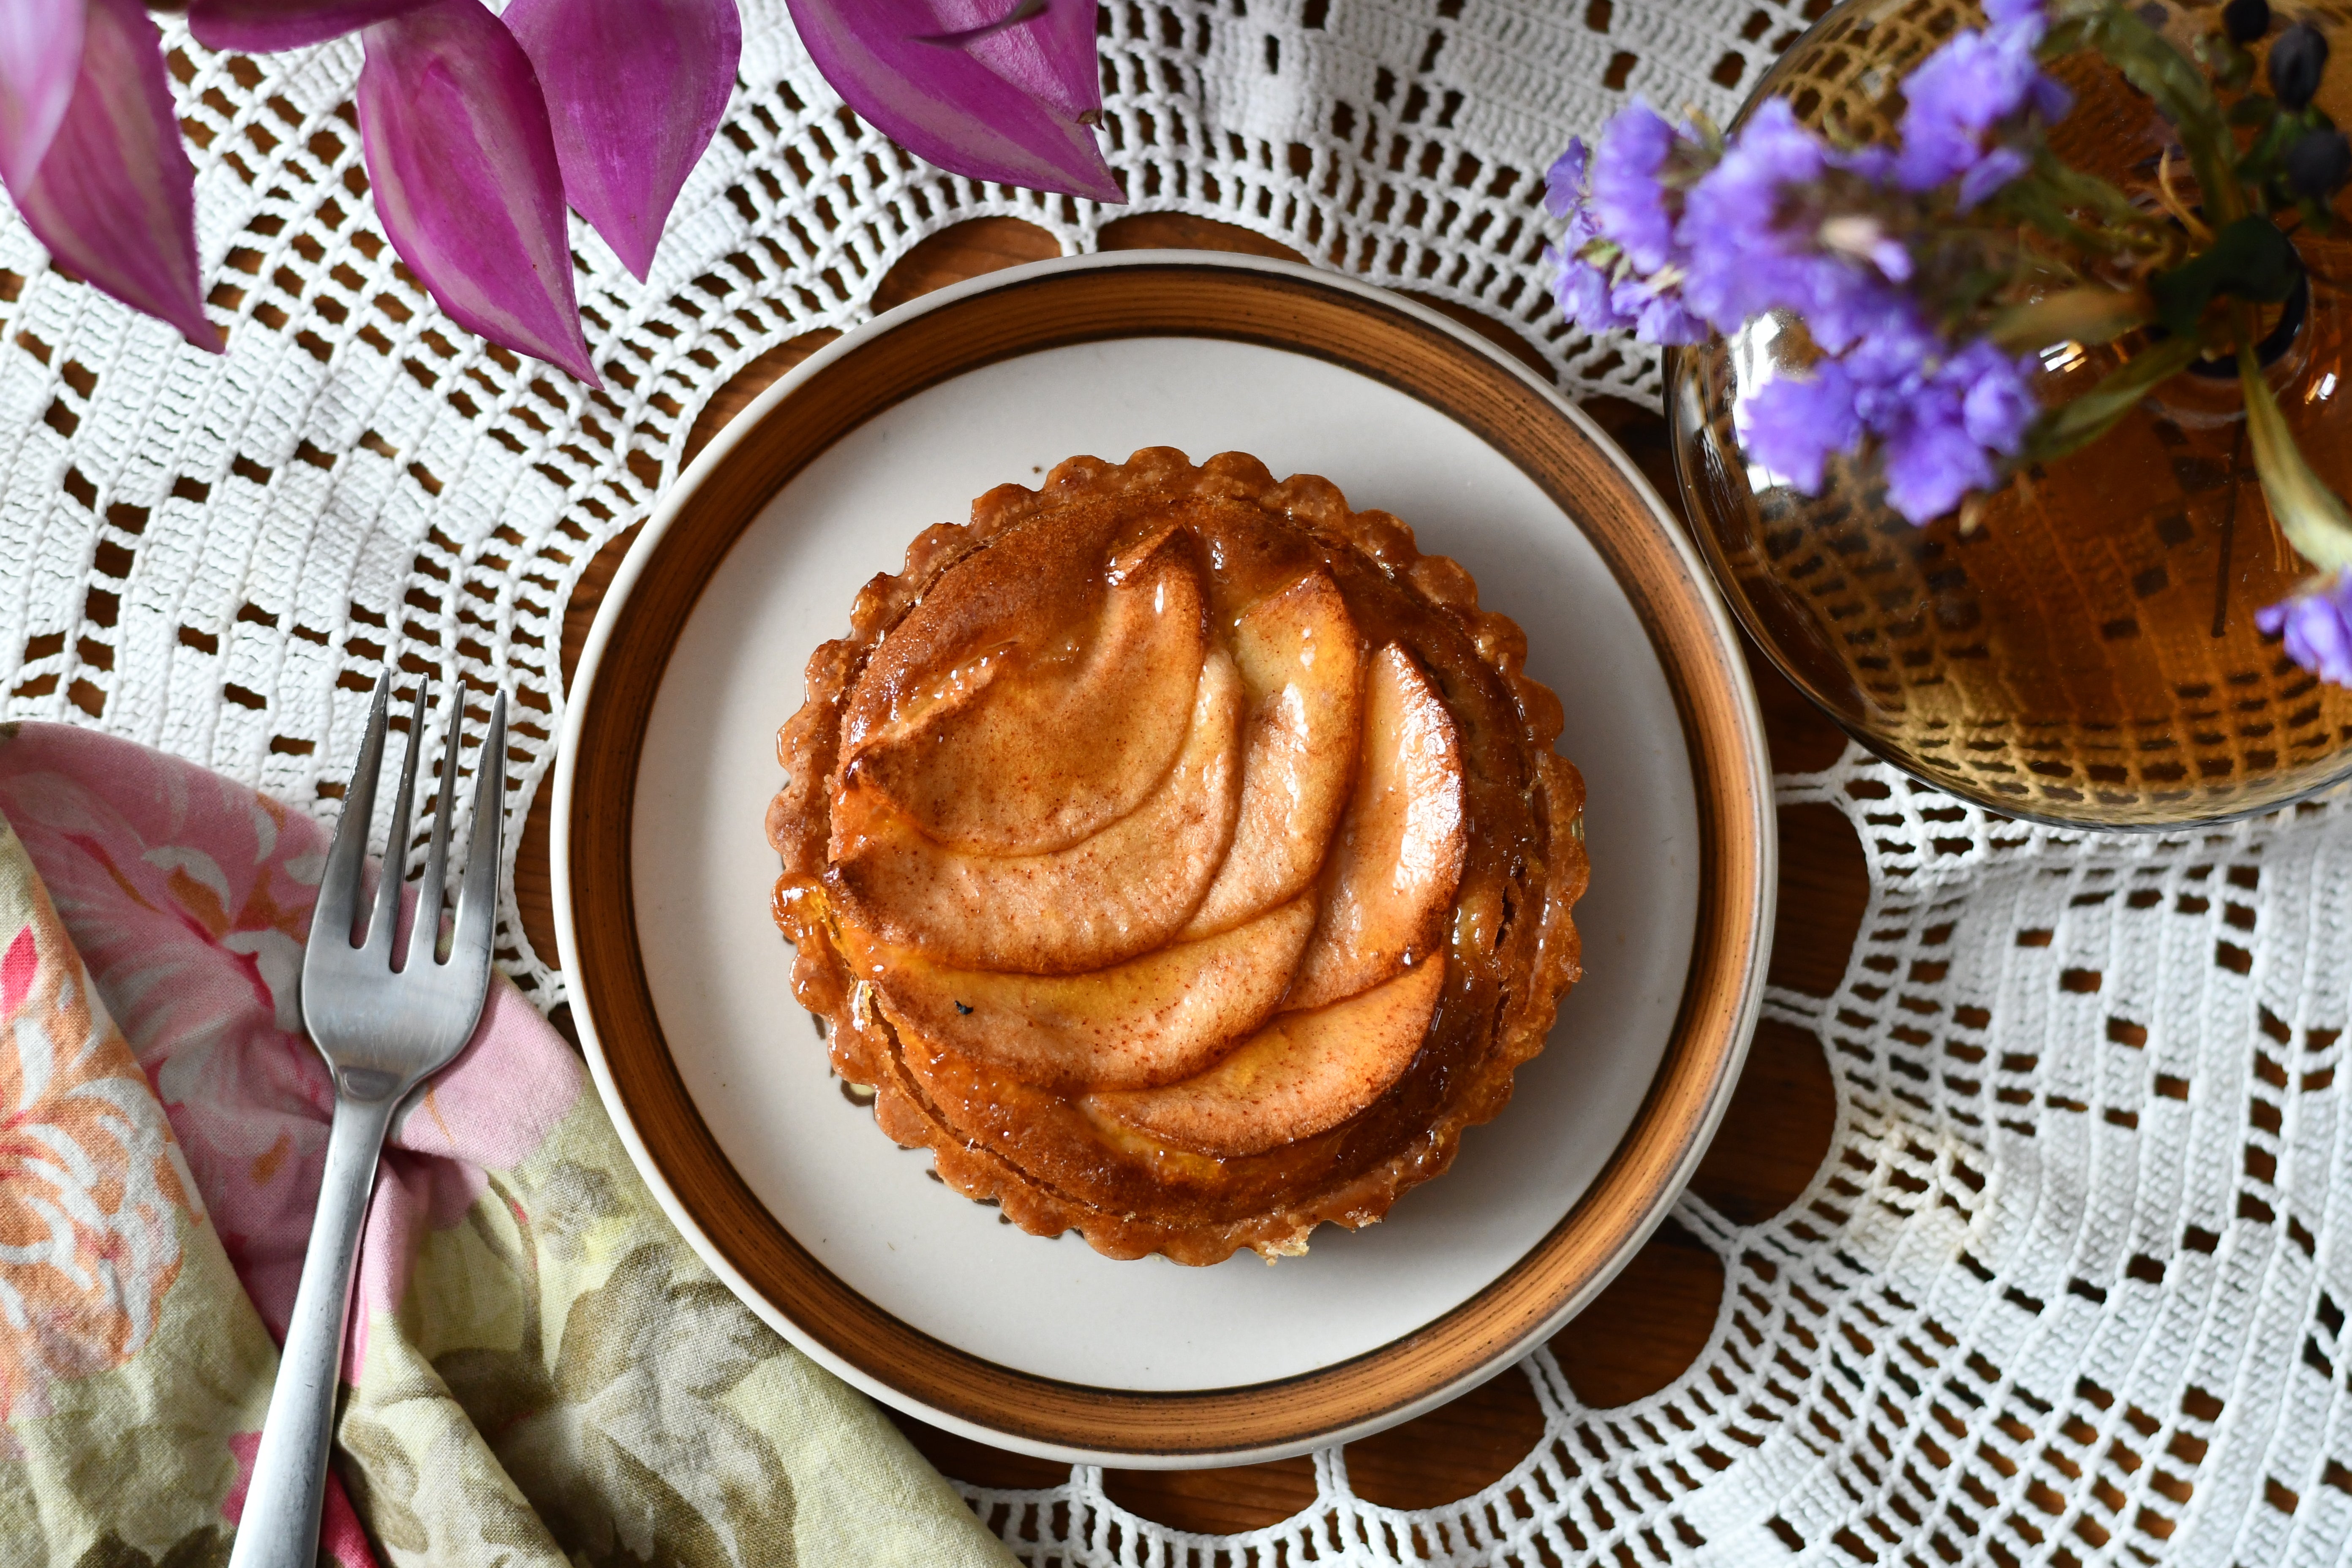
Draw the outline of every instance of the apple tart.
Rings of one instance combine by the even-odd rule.
[[[930,1148],[942,1180],[1038,1235],[1076,1229],[1103,1254],[1211,1264],[1246,1246],[1269,1258],[1301,1252],[1318,1222],[1361,1226],[1451,1163],[1463,1129],[1496,1114],[1580,971],[1571,907],[1586,884],[1580,774],[1552,752],[1563,715],[1553,693],[1526,678],[1520,628],[1477,605],[1473,580],[1384,512],[1355,512],[1323,478],[1275,479],[1255,458],[1227,453],[1196,468],[1172,449],[1145,449],[1124,465],[1073,458],[1034,490],[1008,485],[979,499],[968,524],[932,527],[857,597],[851,637],[821,647],[807,666],[807,700],[779,737],[785,778],[766,826],[782,864],[773,913],[795,949],[794,994],[824,1021],[835,1070],[873,1092],[877,1122],[901,1145]]]

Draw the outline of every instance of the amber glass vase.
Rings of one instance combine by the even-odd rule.
[[[2255,626],[2255,610],[2283,596],[2305,571],[2273,522],[2252,468],[2234,364],[2211,364],[2168,382],[2099,442],[2019,477],[1964,530],[1956,517],[1916,528],[1890,510],[1866,467],[1833,464],[1821,495],[1798,494],[1742,457],[1732,421],[1734,400],[1771,366],[1803,363],[1801,322],[1760,321],[1732,340],[1675,353],[1669,366],[1669,410],[1682,496],[1723,589],[1749,630],[1782,670],[1866,747],[1932,784],[2008,815],[2079,827],[2163,828],[2212,822],[2286,804],[2352,774],[2352,691],[2317,682]],[[1759,85],[1757,97],[1787,96],[1801,118],[1860,139],[1885,138],[1887,89],[1956,26],[1979,25],[1973,9],[1927,0],[1851,0],[1824,17]],[[2338,494],[2352,489],[2352,387],[2346,385],[2350,225],[2328,240],[2297,237],[2308,285],[2261,321],[2266,373],[2305,456]],[[2077,103],[2052,137],[2060,157],[2131,188],[2147,184],[2170,136],[2165,121],[2099,57],[2085,52],[2053,67]],[[2129,341],[2107,349],[2053,343],[2041,354],[2045,403],[2079,394],[2141,345]],[[2185,45],[2214,13],[2172,6],[2166,31]],[[2352,123],[2352,103],[2327,103],[2340,122]],[[2328,97],[2349,97],[2338,68]]]

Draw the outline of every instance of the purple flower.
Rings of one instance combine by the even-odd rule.
[[[1988,487],[1998,472],[1985,451],[1951,416],[1948,399],[1935,399],[1920,406],[1883,437],[1887,503],[1916,524],[1924,525],[1952,510],[1971,489]]]
[[[1564,218],[1581,214],[1585,205],[1584,191],[1591,157],[1590,150],[1581,138],[1571,137],[1565,152],[1548,168],[1545,208],[1552,216]]]
[[[1562,244],[1546,250],[1545,259],[1559,270],[1553,289],[1565,315],[1588,332],[1598,333],[1633,328],[1646,341],[1662,344],[1694,344],[1706,341],[1708,326],[1685,309],[1678,289],[1639,276],[1612,277],[1612,270],[1584,259],[1580,253],[1596,237],[1603,237],[1586,192],[1586,179],[1593,160],[1583,142],[1572,139],[1566,152],[1547,171],[1546,210],[1566,220]],[[1649,123],[1635,121],[1637,137],[1648,134]]]
[[[1952,352],[1929,327],[1916,318],[1874,339],[1847,357],[1857,384],[1856,405],[1864,425],[1882,440],[1888,504],[1914,523],[1925,524],[1950,510],[1972,489],[1989,487],[1999,476],[2000,459],[2014,456],[2037,410],[2027,379],[2030,360],[2013,360],[1981,340]]]
[[[1659,270],[1672,258],[1675,225],[1659,176],[1674,146],[1676,132],[1638,98],[1612,120],[1591,161],[1589,205],[1599,229],[1622,247],[1637,269],[1646,272]]]
[[[2031,354],[2011,360],[1990,343],[1979,339],[1953,357],[1952,371],[1968,384],[1963,398],[1963,421],[1971,438],[2006,457],[2015,456],[2040,408],[2029,384],[2035,362]]]
[[[1661,287],[1651,280],[1630,278],[1616,284],[1611,292],[1611,309],[1632,319],[1635,331],[1644,341],[1662,345],[1692,345],[1706,342],[1711,333],[1706,321],[1690,312],[1677,289]]]
[[[2039,29],[2047,25],[2043,0],[1987,0],[1982,8],[1989,21],[2000,27],[2030,23],[2038,30],[2035,41],[2039,41]]]
[[[1612,301],[1612,284],[1607,272],[1562,247],[1548,247],[1544,254],[1546,261],[1559,269],[1553,289],[1564,315],[1585,331],[1597,334],[1633,326],[1635,317],[1617,310]]]
[[[1955,205],[1959,212],[1968,212],[2030,168],[2031,161],[2020,149],[2000,145],[1990,150],[1961,176]]]
[[[1800,123],[1785,101],[1775,100],[1761,106],[1717,165],[1690,190],[1679,232],[1688,275],[1682,288],[1688,308],[1727,333],[1770,310],[1787,310],[1801,316],[1817,344],[1838,353],[1908,308],[1885,274],[1855,255],[1825,247],[1821,222],[1795,223],[1785,210],[1836,166],[1828,149]],[[1865,220],[1853,237],[1866,256],[1887,237],[1874,221]],[[1908,256],[1897,246],[1879,261],[1908,273]]]
[[[2274,635],[2284,632],[2284,649],[2294,662],[2334,685],[2352,686],[2352,571],[2341,571],[2332,575],[2309,581],[2286,600],[2256,611],[2256,624],[2263,632]]]
[[[2030,109],[2047,121],[2062,118],[2072,101],[2063,89],[2041,72],[2033,52],[2044,28],[2037,9],[2020,6],[2010,20],[1987,30],[1958,33],[1928,57],[1902,84],[1907,106],[1900,127],[1901,147],[1895,164],[1896,181],[1906,189],[1924,192],[1957,179],[1965,181],[1960,201],[1964,210],[2024,170],[2024,160],[2012,153],[1980,172],[1980,165],[2010,150],[1999,149],[1989,154],[1983,144],[1987,132]]]
[[[1805,379],[1781,375],[1769,382],[1738,407],[1741,442],[1753,458],[1808,494],[1820,490],[1826,458],[1857,446],[1864,433],[1854,403],[1854,386],[1843,363],[1827,359],[1813,366]]]
[[[1841,356],[1811,365],[1805,377],[1772,380],[1741,405],[1740,439],[1752,456],[1802,490],[1817,490],[1827,456],[1856,447],[1866,434],[1880,443],[1889,505],[1915,523],[1926,524],[1953,509],[1969,491],[1996,482],[2004,460],[2015,456],[2038,410],[2030,386],[2031,356],[2014,360],[1981,340],[1953,350],[1914,308],[1891,311],[1874,332]]]

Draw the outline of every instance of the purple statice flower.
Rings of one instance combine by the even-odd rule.
[[[1599,236],[1585,192],[1591,153],[1581,139],[1571,139],[1566,152],[1548,169],[1545,207],[1554,216],[1566,220],[1562,243],[1545,248],[1544,260],[1558,270],[1553,290],[1565,316],[1585,331],[1595,334],[1635,326],[1639,309],[1619,309],[1612,301],[1617,286],[1609,270],[1583,258],[1580,252]]]
[[[1634,326],[1637,315],[1616,309],[1612,298],[1614,287],[1607,271],[1575,254],[1573,249],[1562,247],[1546,247],[1543,258],[1558,270],[1553,291],[1564,315],[1585,331],[1597,334]]]
[[[1864,434],[1854,402],[1855,388],[1843,365],[1835,360],[1824,360],[1812,367],[1808,376],[1776,376],[1738,407],[1740,439],[1750,456],[1807,494],[1819,492],[1827,458],[1854,447]]]
[[[2040,32],[2047,25],[2044,0],[1986,0],[1982,8],[1989,21],[1997,26],[2030,25],[2035,28],[2035,41],[2039,43]]]
[[[1591,153],[1580,137],[1571,137],[1564,153],[1547,169],[1545,210],[1556,218],[1575,218],[1585,211],[1585,187]]]
[[[1964,213],[1969,211],[2029,169],[2032,162],[2022,151],[2010,146],[1997,146],[1989,151],[1961,176],[1956,198],[1957,209]]]
[[[2308,582],[2286,600],[2256,611],[2256,626],[2265,634],[2283,634],[2285,651],[2295,663],[2334,685],[2352,686],[2352,571],[2343,571]]]
[[[1895,180],[1906,190],[1925,191],[1960,180],[1958,205],[1964,212],[2024,171],[2027,161],[2012,148],[1984,146],[1988,132],[2029,110],[2049,121],[2063,117],[2072,101],[2065,89],[2041,71],[2033,52],[2045,28],[2038,7],[2016,4],[2001,7],[2009,18],[1986,30],[1958,33],[1923,61],[1902,84],[1907,106],[1900,127],[1901,147],[1895,164]]]
[[[1841,357],[1823,359],[1800,377],[1775,378],[1740,405],[1740,438],[1752,456],[1803,491],[1818,490],[1827,458],[1874,435],[1881,444],[1888,504],[1915,523],[1925,524],[1951,510],[1969,491],[1996,482],[2003,460],[2015,456],[2038,410],[2030,388],[2031,356],[2015,360],[1981,340],[1953,350],[1916,310],[1892,313],[1873,334]]]
[[[1638,270],[1654,273],[1673,259],[1675,223],[1660,174],[1677,138],[1675,130],[1638,98],[1612,118],[1591,161],[1588,203],[1598,228],[1619,244]]]
[[[2036,364],[2032,355],[2009,357],[1989,341],[1979,340],[1964,347],[1951,361],[1953,374],[1967,384],[1962,404],[1964,426],[1972,439],[2005,457],[2014,456],[2021,447],[2026,433],[2041,411],[2029,380]]]
[[[1646,342],[1667,346],[1695,345],[1707,342],[1711,330],[1707,322],[1689,310],[1678,289],[1658,285],[1654,280],[1631,278],[1615,284],[1609,301],[1613,310],[1632,318],[1635,331]]]
[[[1681,288],[1689,309],[1727,334],[1768,310],[1787,310],[1801,316],[1818,345],[1838,353],[1906,307],[1886,276],[1888,264],[1908,274],[1908,255],[1881,257],[1875,266],[1862,263],[1886,237],[1876,231],[1858,244],[1862,256],[1825,247],[1820,226],[1786,222],[1784,210],[1800,193],[1844,163],[1798,121],[1787,102],[1776,99],[1760,107],[1716,166],[1688,192],[1679,234],[1687,276]]]
[[[1649,342],[1663,344],[1694,344],[1706,341],[1708,326],[1685,309],[1677,288],[1636,274],[1618,278],[1612,268],[1597,265],[1580,253],[1601,235],[1586,186],[1593,158],[1582,141],[1572,139],[1568,149],[1547,173],[1546,207],[1553,216],[1566,220],[1562,244],[1547,248],[1544,259],[1557,269],[1554,291],[1564,314],[1586,331],[1596,333],[1633,328]]]
[[[2000,460],[2015,455],[2037,410],[2030,387],[2031,355],[2014,360],[1981,339],[1954,351],[1916,316],[1900,327],[1874,336],[1846,357],[1862,423],[1881,440],[1888,504],[1915,523],[1925,524],[1952,510],[1970,490],[1989,487],[1999,478]]]

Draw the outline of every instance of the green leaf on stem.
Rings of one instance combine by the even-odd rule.
[[[2276,303],[2289,298],[2303,266],[2292,242],[2266,217],[2249,216],[2231,223],[2218,234],[2210,247],[2181,266],[2153,277],[2148,282],[2158,321],[2176,337],[2194,337],[2208,307],[2219,297],[2227,296],[2252,302]]]
[[[2087,392],[2040,416],[2027,434],[2021,460],[2028,462],[2046,462],[2084,447],[2108,432],[2155,387],[2180,372],[2200,356],[2199,345],[2191,339],[2173,338],[2153,346],[2109,374]]]
[[[2229,176],[2233,146],[2227,121],[2205,73],[2134,11],[2119,4],[2108,4],[2084,20],[2084,42],[2100,50],[2177,128],[2199,182],[2209,221],[2223,226],[2244,213],[2240,189]]]
[[[2000,348],[2011,353],[2031,352],[2069,342],[2089,345],[2105,344],[2150,321],[2153,304],[2145,292],[2096,285],[2086,285],[2055,291],[2028,302],[2008,307],[1992,314],[1986,332]]]
[[[2233,125],[2257,127],[2268,124],[2279,113],[2276,101],[2263,95],[2252,95],[2239,100],[2228,112],[2228,121]]]
[[[2251,349],[2242,344],[2237,354],[2246,408],[2249,440],[2264,498],[2275,521],[2294,548],[2316,569],[2332,572],[2352,567],[2352,515],[2310,467],[2296,444],[2278,404]]]

